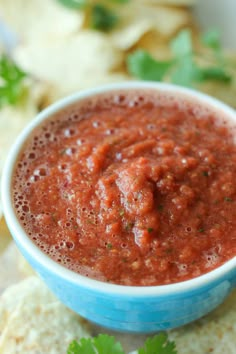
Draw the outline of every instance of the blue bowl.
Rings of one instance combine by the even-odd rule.
[[[12,176],[19,153],[27,138],[38,125],[56,112],[75,102],[101,93],[123,89],[129,90],[142,89],[154,89],[164,92],[170,92],[174,94],[181,94],[222,111],[232,121],[236,123],[236,115],[235,111],[216,100],[200,93],[172,85],[140,82],[132,82],[130,83],[114,84],[85,91],[63,99],[40,113],[22,133],[15,143],[7,159],[2,179],[2,198],[4,214],[9,228],[19,249],[35,270],[42,278],[48,286],[63,303],[82,316],[95,323],[108,328],[124,332],[141,333],[147,333],[165,330],[184,325],[201,317],[209,312],[222,303],[227,296],[236,285],[236,257],[214,270],[199,277],[186,281],[169,285],[155,286],[127,286],[111,284],[84,277],[67,269],[54,261],[41,251],[29,238],[18,220],[13,207],[11,192],[11,186]]]

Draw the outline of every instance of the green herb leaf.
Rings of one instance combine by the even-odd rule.
[[[125,354],[120,343],[115,341],[114,337],[104,334],[100,334],[100,335],[94,338],[83,338],[78,342],[74,340],[69,346],[67,352],[67,354]]]
[[[67,7],[74,9],[82,9],[86,7],[89,7],[95,1],[91,0],[58,0],[61,4]],[[107,2],[108,4],[112,3],[119,4],[124,4],[129,2],[129,0],[100,0],[103,2]],[[100,1],[96,2],[99,3],[99,2]]]
[[[143,80],[156,81],[170,80],[172,82],[179,85],[190,87],[194,86],[194,84],[204,82],[208,80],[215,80],[227,83],[231,82],[231,77],[226,68],[227,67],[222,54],[218,37],[217,32],[208,32],[204,40],[209,47],[213,50],[213,56],[212,60],[216,63],[213,65],[208,67],[199,65],[196,59],[198,54],[194,53],[191,34],[190,30],[185,29],[179,32],[177,36],[170,42],[170,47],[172,55],[172,59],[164,61],[155,60],[149,53],[143,50],[138,50],[128,56],[127,61],[127,68],[129,73],[133,76]]]
[[[203,34],[201,38],[202,43],[206,46],[214,50],[219,50],[221,46],[220,43],[220,34],[219,30],[215,29],[211,29]]]
[[[88,5],[88,1],[86,0],[58,0],[61,4],[72,9],[82,9]]]
[[[97,350],[97,353],[100,354],[124,354],[123,348],[119,342],[116,342],[114,337],[105,334],[101,334],[97,336],[99,337],[95,337],[93,341],[94,342],[94,346]]]
[[[124,209],[121,209],[119,213],[120,216],[124,216],[125,212]]]
[[[57,219],[55,215],[55,213],[51,213],[51,218],[54,223],[57,223]]]
[[[125,230],[128,231],[130,231],[133,227],[134,226],[134,222],[128,222],[125,226]]]
[[[203,233],[205,231],[204,228],[200,228],[198,231],[198,232]]]
[[[115,27],[119,20],[116,14],[105,6],[98,4],[94,4],[96,5],[92,6],[91,13],[90,24],[91,28],[93,28],[97,30],[108,31]]]
[[[112,29],[116,26],[119,21],[119,17],[116,14],[111,7],[112,3],[115,8],[119,5],[125,4],[129,2],[129,0],[103,0],[99,1],[87,0],[58,0],[61,4],[69,8],[77,10],[88,10],[89,18],[89,26],[96,30],[104,31],[108,31]]]
[[[147,229],[148,233],[149,233],[153,232],[153,228],[150,227]]]
[[[177,352],[175,348],[175,343],[168,340],[168,338],[167,334],[163,333],[159,333],[159,334],[147,339],[143,347],[138,350],[138,354],[177,354]]]
[[[7,104],[12,105],[16,104],[20,97],[22,93],[23,89],[23,82],[26,77],[26,73],[19,68],[10,58],[5,55],[3,55],[0,60],[0,107],[1,107]]]
[[[73,340],[69,345],[68,349],[67,350],[67,354],[75,354],[79,353],[80,347],[80,346],[76,340]]]
[[[233,199],[229,197],[226,197],[223,199],[227,202],[233,202]]]
[[[128,70],[131,75],[140,79],[144,80],[157,81],[161,81],[164,77],[170,68],[172,64],[172,61],[158,61],[151,57],[148,52],[147,52],[143,50],[138,50],[133,53],[129,55],[127,60]]]
[[[163,211],[164,207],[161,203],[160,206],[159,204],[157,208],[159,211]]]
[[[176,62],[176,64],[172,71],[170,76],[171,78],[172,83],[183,86],[189,87],[193,86],[193,83],[201,81],[202,77],[201,72],[194,62],[192,56],[190,55],[186,55]]]
[[[107,0],[107,2],[111,2],[119,4],[124,4],[129,2],[131,0]]]
[[[211,67],[207,68],[202,68],[200,71],[201,79],[202,81],[211,80],[215,80],[219,81],[226,82],[226,83],[231,82],[232,78],[226,71],[223,67]]]
[[[192,86],[193,82],[201,81],[202,77],[201,71],[199,69],[194,60],[191,33],[189,30],[183,30],[172,40],[170,45],[172,53],[175,59],[175,64],[172,69],[170,77],[172,82],[176,84],[188,87]]]
[[[94,348],[92,338],[82,338],[79,342],[79,343],[75,340],[70,344],[68,350],[67,349],[67,354],[96,354],[96,352]]]
[[[192,55],[193,50],[192,45],[192,43],[191,34],[189,30],[183,30],[179,32],[179,33],[171,42],[170,47],[173,54],[176,58],[181,58],[186,55]]]
[[[78,343],[76,340],[72,341],[67,350],[67,354],[125,354],[125,353],[119,341],[117,343],[114,337],[106,334],[101,334],[96,337],[92,338],[82,338]],[[137,350],[137,354],[177,354],[175,343],[168,340],[168,337],[166,333],[160,333],[152,337],[147,339],[143,347]]]

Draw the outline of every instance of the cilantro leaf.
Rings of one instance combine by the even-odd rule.
[[[204,66],[199,64],[197,59],[198,55],[194,52],[193,47],[191,32],[190,30],[184,29],[178,33],[176,37],[171,41],[170,46],[172,58],[165,61],[159,61],[154,58],[147,52],[143,50],[137,50],[128,56],[127,61],[127,71],[133,76],[142,80],[157,81],[164,81],[169,80],[173,83],[184,86],[191,87],[200,82],[204,82],[210,80],[220,81],[224,83],[229,83],[232,79],[232,78],[227,69],[227,64],[223,57],[217,33],[213,31],[207,33],[204,41],[213,52],[213,62],[212,66]]]
[[[107,0],[107,2],[111,2],[119,4],[124,4],[129,2],[131,0]]]
[[[7,104],[12,105],[16,104],[22,93],[23,87],[23,80],[27,77],[26,73],[19,68],[10,58],[4,55],[0,59],[0,107],[1,107]]]
[[[232,78],[226,71],[223,67],[210,67],[208,68],[202,68],[201,71],[202,80],[216,80],[221,81],[226,83],[231,82]]]
[[[75,340],[71,342],[67,350],[67,354],[96,354],[96,352],[93,345],[92,338],[82,338],[79,342],[79,343]]]
[[[200,81],[201,81],[202,76],[198,68],[195,64],[193,60],[191,55],[187,55],[183,57],[176,64],[174,68],[171,73],[171,81],[172,83],[188,87],[191,87],[193,82]]]
[[[206,46],[214,50],[219,50],[220,48],[220,32],[216,29],[211,29],[203,34],[201,38],[202,43]]]
[[[175,347],[175,343],[168,340],[168,337],[166,333],[159,333],[159,334],[147,339],[145,342],[144,347],[143,347],[138,350],[138,354],[177,354],[176,348]]]
[[[92,338],[83,338],[78,342],[75,340],[71,342],[67,350],[67,354],[125,354],[125,353],[120,343],[116,341],[114,337],[106,334],[101,334],[96,337]],[[177,354],[175,343],[168,340],[168,337],[166,333],[160,333],[152,337],[147,339],[145,342],[143,347],[137,350],[137,354]]]
[[[69,8],[74,9],[80,9],[84,8],[87,4],[87,0],[58,0],[61,4]]]
[[[99,337],[95,337],[93,343],[94,341],[94,346],[97,350],[97,353],[100,354],[124,354],[124,352],[120,343],[115,341],[115,338],[111,336],[105,334],[101,334],[97,336]]]
[[[185,30],[180,31],[175,38],[171,41],[170,46],[172,52],[176,59],[177,58],[181,58],[186,55],[189,56],[190,54],[191,56],[193,51],[192,44],[191,34],[189,30],[185,29]]]
[[[191,87],[193,82],[197,82],[202,80],[202,75],[199,69],[194,60],[193,53],[193,48],[191,34],[189,30],[183,30],[172,40],[170,45],[171,51],[175,59],[175,64],[173,67],[170,76],[172,84],[173,83],[184,86]]]
[[[93,3],[93,0],[58,0],[61,4],[67,7],[74,9],[80,9],[90,5]],[[131,0],[100,0],[103,2],[119,4],[124,4],[129,2]],[[96,2],[99,3],[99,2],[100,1]]]
[[[115,338],[111,336],[105,334],[101,334],[96,337],[92,338],[83,338],[78,342],[75,340],[71,342],[68,348],[67,353],[68,354],[125,354],[120,343],[115,341]]]
[[[79,353],[80,347],[80,346],[76,340],[73,340],[69,345],[68,349],[67,350],[67,354],[75,354]]]
[[[112,29],[116,26],[119,21],[119,16],[115,15],[117,14],[111,8],[112,3],[116,7],[119,5],[125,4],[129,2],[129,0],[102,0],[98,1],[88,0],[58,0],[61,4],[69,8],[77,10],[83,10],[87,11],[87,15],[90,20],[87,21],[90,27],[96,30],[104,31],[108,31]]]
[[[97,30],[108,31],[115,27],[119,20],[116,14],[112,11],[106,7],[100,4],[96,4],[92,6],[91,11],[90,26],[93,28]]]
[[[73,340],[69,345],[69,347],[67,349],[67,354],[75,354],[77,352],[78,354],[79,349],[79,345],[77,341],[75,340]]]
[[[143,50],[138,50],[128,56],[127,61],[128,70],[131,75],[140,79],[144,80],[157,81],[161,81],[164,77],[171,66],[173,62],[169,61],[158,61],[153,58],[149,53]]]

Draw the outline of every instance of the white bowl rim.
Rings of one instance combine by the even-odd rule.
[[[127,81],[129,82],[115,83],[101,86],[77,92],[56,102],[38,114],[25,128],[18,137],[12,147],[7,158],[3,171],[1,188],[3,211],[9,228],[17,243],[20,243],[24,250],[45,267],[58,276],[70,282],[82,287],[90,289],[99,293],[118,295],[119,296],[131,296],[136,298],[168,295],[169,296],[196,290],[209,285],[220,280],[228,280],[227,276],[236,269],[236,256],[214,270],[197,277],[181,282],[166,285],[148,286],[129,286],[103,282],[83,276],[72,271],[57,263],[39,249],[27,235],[17,218],[12,205],[11,192],[11,183],[14,164],[25,140],[34,129],[43,121],[58,111],[80,100],[86,99],[91,96],[112,91],[127,90],[153,89],[162,92],[171,92],[198,100],[204,104],[222,111],[236,123],[236,112],[230,107],[214,98],[207,95],[191,89],[178,86],[172,84],[142,81]]]

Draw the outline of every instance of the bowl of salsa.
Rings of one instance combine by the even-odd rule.
[[[55,294],[69,307],[90,321],[112,329],[137,333],[153,332],[183,325],[204,315],[220,304],[235,286],[236,278],[236,118],[235,111],[217,100],[192,90],[178,87],[173,85],[143,82],[130,82],[91,89],[63,99],[40,113],[22,133],[14,144],[7,160],[2,180],[3,206],[6,220],[19,249]]]

